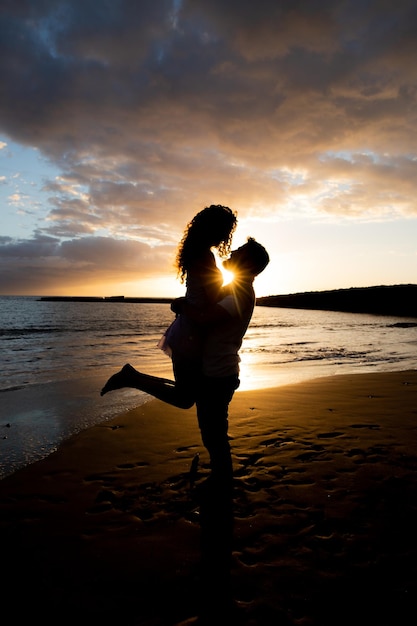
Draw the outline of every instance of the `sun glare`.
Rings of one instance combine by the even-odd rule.
[[[233,280],[234,276],[233,272],[227,270],[223,267],[220,268],[223,276],[223,285],[227,285],[228,284]]]

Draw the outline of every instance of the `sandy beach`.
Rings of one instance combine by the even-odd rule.
[[[86,430],[63,444],[56,453],[0,481],[2,568],[2,608],[8,624],[39,621],[43,624],[114,624],[118,626],[217,624],[329,626],[344,625],[397,626],[414,620],[417,588],[417,371],[400,372],[335,376],[273,389],[236,392],[230,408],[230,432],[235,474],[233,495],[214,493],[206,481],[209,475],[208,458],[201,444],[194,409],[182,411],[153,400],[114,419]],[[200,454],[197,470],[191,470]]]

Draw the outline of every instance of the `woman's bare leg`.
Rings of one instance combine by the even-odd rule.
[[[102,396],[111,391],[127,387],[141,390],[167,403],[180,408],[187,409],[194,405],[194,400],[179,392],[175,382],[169,379],[148,375],[138,371],[130,364],[126,364],[119,372],[111,376],[101,391]]]

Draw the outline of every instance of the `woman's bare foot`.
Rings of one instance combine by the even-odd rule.
[[[101,391],[100,394],[102,396],[108,392],[126,387],[134,387],[135,377],[136,371],[130,364],[126,364],[120,371],[110,377]]]

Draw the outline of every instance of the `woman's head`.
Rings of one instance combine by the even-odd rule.
[[[216,248],[220,257],[224,257],[229,255],[232,237],[237,224],[237,220],[236,213],[232,211],[229,207],[221,205],[211,205],[198,212],[194,217],[187,225],[182,239],[179,246],[176,263],[180,277],[183,279],[190,264],[205,251],[211,248]]]

